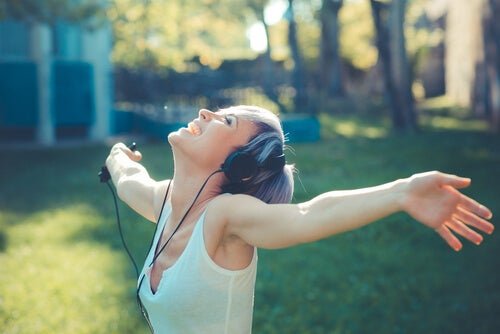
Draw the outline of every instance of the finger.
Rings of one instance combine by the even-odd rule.
[[[137,150],[133,151],[127,146],[123,143],[119,142],[121,143],[114,144],[113,149],[117,149],[123,152],[132,160],[137,162],[141,160],[142,158],[142,154],[138,151]]]
[[[142,155],[140,151],[131,151],[129,148],[129,152],[127,152],[129,156],[132,160],[136,161],[136,162],[141,160],[142,159]]]
[[[492,218],[492,213],[488,208],[472,199],[464,195],[462,195],[460,199],[459,206],[460,207],[464,208],[464,209],[473,213],[483,218],[490,219]]]
[[[124,143],[120,142],[117,143],[112,146],[112,150],[119,149],[121,150],[122,149],[126,148],[126,145]]]
[[[447,185],[449,185],[457,189],[459,189],[464,188],[469,186],[471,182],[471,179],[469,178],[460,177],[455,175],[447,174],[442,174],[442,182]]]
[[[458,219],[466,224],[470,225],[486,233],[491,234],[493,233],[494,229],[494,225],[491,223],[468,211],[461,207],[458,207],[458,212],[457,210],[456,215]]]
[[[443,224],[439,227],[435,229],[438,234],[448,243],[448,245],[456,251],[458,251],[462,248],[462,244],[456,236],[452,234],[448,227]]]
[[[455,218],[452,218],[452,219],[446,222],[446,226],[451,229],[458,234],[462,236],[468,240],[478,245],[482,242],[483,238],[482,236],[473,230],[468,227],[462,222]]]

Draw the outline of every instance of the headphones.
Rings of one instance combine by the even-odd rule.
[[[259,169],[264,169],[272,171],[279,171],[284,167],[286,163],[284,154],[269,157],[261,163],[259,163],[254,156],[247,152],[243,152],[240,148],[229,155],[221,166],[220,171],[224,172],[225,176],[233,183],[239,183],[247,181],[256,175]]]

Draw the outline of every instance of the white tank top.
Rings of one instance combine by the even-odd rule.
[[[151,248],[140,276],[146,275],[139,290],[140,298],[148,314],[155,333],[177,333],[181,334],[196,333],[251,333],[253,311],[254,291],[257,267],[257,252],[255,248],[253,257],[249,266],[241,270],[229,270],[221,267],[212,260],[206,251],[204,239],[204,219],[206,211],[203,212],[196,224],[185,249],[175,263],[163,273],[156,292],[152,292],[150,282],[150,264],[153,258],[157,244],[171,210],[170,204],[166,202],[165,206],[156,231]]]

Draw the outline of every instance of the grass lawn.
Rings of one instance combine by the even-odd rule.
[[[315,243],[284,250],[259,252],[259,269],[255,296],[254,333],[500,333],[500,231],[486,237],[480,248],[468,242],[460,253],[454,252],[432,231],[420,225],[404,214],[397,214],[364,228]],[[103,145],[73,149],[31,150],[8,150],[3,152],[0,167],[0,333],[149,333],[138,312],[135,301],[135,274],[121,245],[116,226],[113,204],[107,187],[99,183],[96,175],[110,148]],[[473,127],[466,130],[437,130],[431,120],[426,124],[428,131],[419,134],[398,136],[388,133],[383,124],[367,124],[347,116],[322,116],[324,141],[316,143],[293,145],[294,153],[287,152],[287,161],[296,163],[299,170],[294,201],[302,201],[324,191],[369,186],[408,176],[415,172],[437,169],[473,178],[472,186],[464,191],[500,214],[500,138]],[[136,258],[142,263],[154,227],[121,205],[121,211],[126,237]],[[144,164],[156,179],[167,177],[173,172],[169,146],[162,143],[139,143],[144,156]],[[438,123],[458,127],[441,118]]]

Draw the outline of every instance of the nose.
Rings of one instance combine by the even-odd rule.
[[[207,109],[200,109],[199,112],[199,118],[202,120],[210,120],[212,118],[213,114],[214,113]]]

